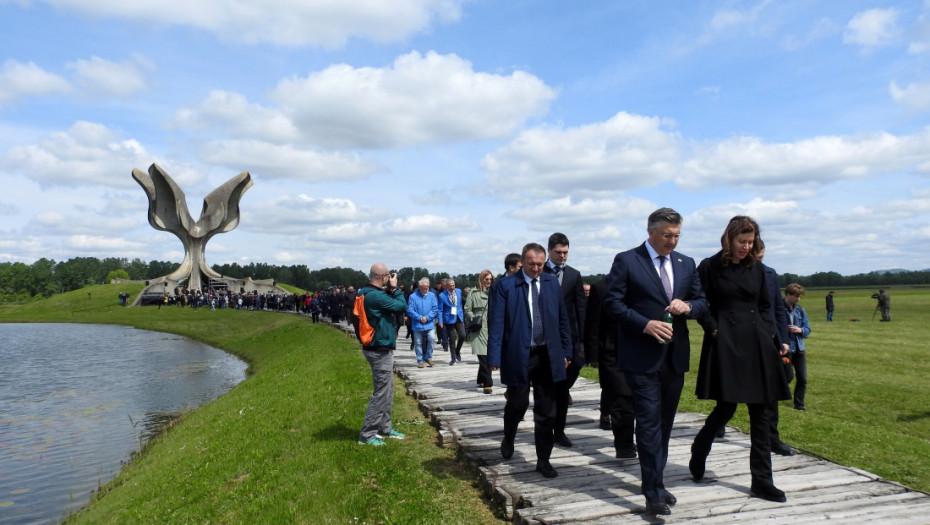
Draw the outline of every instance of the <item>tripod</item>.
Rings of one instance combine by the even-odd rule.
[[[878,312],[880,307],[879,306],[878,304],[877,304],[873,313],[872,320],[873,322],[875,318],[875,316]]]

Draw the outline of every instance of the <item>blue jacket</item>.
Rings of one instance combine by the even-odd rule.
[[[438,321],[442,324],[454,324],[458,322],[464,322],[464,303],[462,300],[462,293],[460,289],[456,288],[454,290],[456,297],[456,314],[452,315],[452,306],[448,289],[441,292],[438,297],[440,314]]]
[[[529,386],[529,351],[531,344],[531,323],[529,307],[529,287],[521,270],[497,281],[491,288],[489,302],[488,327],[488,366],[501,368],[501,381],[508,386]],[[544,273],[539,276],[539,298],[553,383],[566,380],[565,360],[572,358],[571,330],[560,284],[554,276]]]
[[[805,346],[804,341],[809,335],[811,330],[805,310],[799,304],[795,304],[794,311],[790,310],[786,304],[788,323],[801,328],[803,334],[793,334],[789,333],[789,344],[791,353],[798,352],[805,353]]]
[[[783,350],[781,345],[789,342],[788,323],[785,303],[781,298],[779,290],[777,272],[772,268],[762,264],[764,275],[766,289],[770,296],[772,301],[771,320],[775,329],[775,341],[779,351]]]
[[[408,297],[407,315],[410,319],[413,331],[427,331],[434,328],[434,323],[439,314],[436,296],[437,295],[428,290],[424,297],[418,289]],[[426,317],[426,323],[421,322],[421,317]]]

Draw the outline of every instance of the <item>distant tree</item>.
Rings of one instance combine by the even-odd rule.
[[[115,279],[120,279],[129,280],[130,278],[129,274],[126,270],[120,269],[116,269],[118,270],[113,270],[108,273],[104,281],[109,284]]]
[[[131,279],[138,280],[152,279],[161,275],[148,275],[149,265],[144,262],[139,258],[135,258],[127,264],[125,268]]]

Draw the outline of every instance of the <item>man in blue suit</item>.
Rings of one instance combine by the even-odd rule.
[[[642,490],[646,498],[647,513],[667,515],[677,499],[665,489],[663,478],[667,460],[669,439],[690,358],[689,334],[686,319],[700,317],[708,308],[693,259],[675,251],[679,239],[682,220],[681,215],[669,208],[661,208],[650,215],[647,224],[648,240],[640,246],[616,255],[608,277],[605,308],[617,323],[618,364],[625,374],[634,398],[635,430],[642,475]],[[665,310],[674,316],[671,324],[662,321]]]
[[[507,385],[507,400],[504,412],[504,434],[501,446],[502,457],[507,460],[513,455],[517,427],[529,405],[529,392],[532,385],[534,404],[534,434],[537,457],[536,470],[549,479],[556,477],[557,473],[549,461],[553,444],[556,413],[555,384],[566,379],[566,369],[571,362],[572,350],[569,320],[558,278],[543,272],[547,250],[535,242],[525,245],[521,255],[522,269],[499,280],[489,299],[489,312],[488,363],[492,370],[501,370],[501,382]]]
[[[465,340],[464,317],[464,304],[461,290],[456,289],[454,279],[447,279],[446,284],[446,290],[438,294],[439,318],[439,329],[445,333],[448,341],[450,354],[450,366],[461,361],[461,348]]]

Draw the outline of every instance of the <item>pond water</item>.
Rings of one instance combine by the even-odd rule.
[[[214,400],[245,379],[246,363],[220,350],[180,336],[113,325],[51,324],[0,324],[0,524],[57,523],[89,501],[92,491],[110,480],[152,434],[172,413],[188,410]]]

